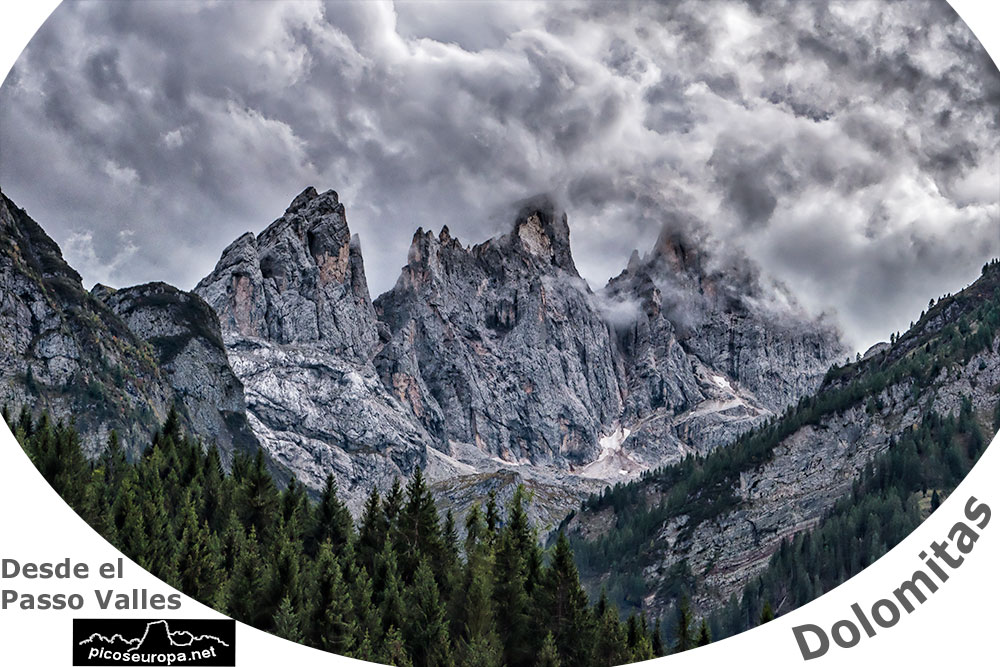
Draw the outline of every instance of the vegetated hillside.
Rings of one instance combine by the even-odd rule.
[[[38,413],[43,409],[61,417],[75,416],[87,450],[92,453],[102,447],[110,429],[117,429],[126,440],[149,437],[168,409],[174,396],[150,346],[133,332],[106,306],[83,289],[80,276],[63,259],[59,248],[38,224],[6,197],[0,195],[0,327],[4,332],[0,344],[0,403],[32,405]]]
[[[110,432],[115,429],[128,453],[136,456],[174,405],[183,424],[204,441],[216,443],[227,467],[235,450],[252,451],[259,446],[246,421],[242,386],[229,367],[216,314],[199,297],[160,283],[116,290],[98,285],[89,294],[83,287],[80,275],[65,262],[58,246],[25,211],[0,194],[0,366],[0,404],[29,406],[36,416],[45,410],[56,418],[73,419],[87,454],[94,457],[104,446]],[[272,466],[276,476],[287,479],[287,474]]]
[[[911,492],[916,481],[945,492],[978,456],[978,442],[997,427],[1000,378],[1000,264],[995,260],[984,267],[981,278],[958,294],[942,297],[905,333],[860,361],[831,369],[820,389],[777,418],[738,439],[734,445],[654,471],[635,483],[616,486],[586,501],[581,511],[566,522],[584,579],[593,592],[604,586],[627,607],[644,609],[656,617],[670,608],[681,594],[690,594],[696,611],[703,614],[719,608],[763,570],[784,539],[814,528],[841,497],[855,490],[864,495],[885,491],[863,473],[881,455],[873,470],[900,465],[895,458],[912,446],[920,452],[919,475],[911,474],[898,493]],[[757,590],[773,596],[785,582],[768,581]],[[812,594],[827,588],[840,573],[812,583]],[[889,547],[903,529],[878,537]],[[929,442],[936,442],[936,456],[922,456]],[[958,444],[943,441],[959,431]],[[844,577],[855,570],[845,564]],[[796,600],[809,598],[808,589]]]
[[[158,282],[115,290],[101,285],[96,286],[91,292],[112,309],[133,332],[149,343],[162,370],[174,392],[176,401],[183,409],[193,432],[218,446],[224,465],[230,466],[235,451],[254,452],[259,444],[247,421],[243,386],[230,367],[217,318],[211,307],[195,294],[184,292],[164,283]],[[274,469],[275,473],[287,480],[287,473]]]
[[[958,416],[943,416],[933,412],[925,416],[918,427],[905,430],[898,439],[891,440],[888,450],[867,465],[849,493],[838,500],[813,530],[799,532],[792,538],[783,541],[764,570],[747,584],[738,598],[734,593],[723,609],[716,610],[709,619],[713,637],[719,639],[754,627],[766,607],[775,615],[784,614],[805,604],[860,572],[911,533],[956,487],[979,458],[988,441],[982,426],[973,413],[971,401],[963,400]],[[1000,415],[998,411],[992,429],[1000,429]]]

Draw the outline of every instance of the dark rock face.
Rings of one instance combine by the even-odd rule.
[[[86,452],[94,455],[103,449],[111,430],[117,431],[124,446],[133,456],[143,450],[173,405],[177,408],[185,430],[205,443],[218,445],[223,462],[228,466],[235,451],[254,452],[259,444],[246,419],[243,387],[230,368],[215,312],[197,296],[160,283],[115,290],[99,284],[88,294],[78,274],[64,261],[58,247],[26,213],[0,194],[0,330],[0,403],[29,406],[36,414],[46,409],[55,419],[74,419]],[[272,466],[277,479],[284,479],[288,473]]]
[[[259,444],[247,421],[243,386],[230,368],[216,313],[197,295],[184,292],[164,283],[152,283],[116,290],[98,284],[91,292],[112,309],[133,332],[152,346],[160,366],[174,391],[177,403],[184,407],[193,431],[207,441],[217,443],[224,463],[229,466],[234,451],[254,451]]]
[[[438,234],[418,230],[413,239],[407,263],[395,287],[376,301],[376,310],[392,331],[392,338],[375,360],[383,381],[426,429],[441,440],[469,443],[507,462],[580,466],[597,456],[599,439],[612,429],[622,412],[624,388],[618,383],[624,372],[607,326],[586,283],[580,278],[569,251],[569,231],[566,218],[549,200],[535,198],[524,205],[510,233],[470,248],[451,237],[446,227]]]
[[[64,261],[56,243],[21,209],[0,193],[0,331],[0,403],[29,407],[37,414],[46,409],[54,419],[75,419],[85,450],[93,455],[104,447],[111,430],[117,430],[125,447],[136,454],[148,441],[169,409],[174,395],[168,378],[159,366],[149,345],[132,331],[107,306],[84,290],[79,275]]]

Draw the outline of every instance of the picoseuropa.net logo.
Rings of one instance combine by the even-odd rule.
[[[235,666],[235,621],[231,620],[164,619],[74,619],[73,634],[73,664],[77,666],[92,665],[190,665]]]

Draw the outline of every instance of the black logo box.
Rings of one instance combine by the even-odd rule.
[[[235,620],[181,619],[73,619],[73,666],[160,665],[195,665],[235,667]]]

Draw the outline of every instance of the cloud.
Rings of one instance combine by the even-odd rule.
[[[540,190],[555,193],[568,208],[576,265],[595,289],[623,268],[632,249],[648,250],[664,221],[675,216],[697,221],[719,245],[744,248],[815,313],[834,310],[859,348],[905,326],[933,294],[956,290],[976,276],[983,260],[1000,253],[1000,74],[966,27],[943,0],[899,3],[688,0],[668,3],[479,3],[473,13],[450,3],[63,3],[33,40],[0,92],[0,184],[63,244],[78,243],[81,273],[98,275],[100,260],[117,262],[103,277],[119,285],[161,279],[189,288],[211,269],[223,247],[244,231],[263,229],[308,184],[339,191],[351,226],[361,237],[371,289],[376,294],[394,284],[415,227],[448,228],[472,243],[507,230],[509,204]],[[122,227],[133,230],[134,251],[120,255]]]
[[[121,279],[120,270],[139,250],[134,241],[134,234],[129,230],[123,230],[118,233],[117,243],[112,246],[106,246],[99,251],[95,245],[92,231],[75,231],[70,233],[62,247],[63,254],[68,263],[84,276],[85,287],[91,288],[95,283],[108,284],[115,284]]]

